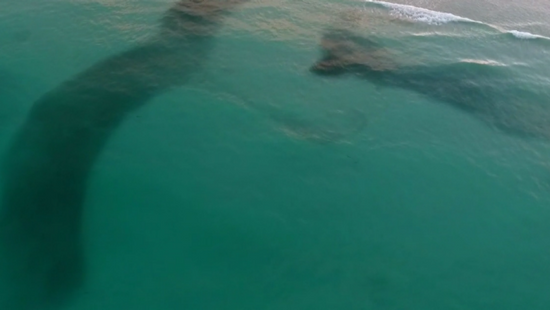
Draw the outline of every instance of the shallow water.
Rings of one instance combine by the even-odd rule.
[[[204,59],[180,87],[161,93],[127,116],[102,147],[87,179],[81,237],[85,255],[85,281],[59,309],[488,309],[545,309],[549,302],[550,251],[547,245],[550,193],[550,124],[549,77],[550,24],[546,21],[550,7],[544,1],[397,1],[387,2],[251,0],[227,17],[208,54],[190,60]],[[9,154],[12,137],[26,124],[31,106],[47,92],[101,61],[143,43],[156,34],[162,14],[172,5],[168,0],[142,1],[15,1],[0,0],[0,129],[1,152]],[[335,78],[315,76],[307,69],[320,58],[319,40],[327,27],[347,28],[384,46],[386,60],[404,68],[425,68],[431,75],[421,75],[413,85],[382,83],[349,75]],[[469,75],[463,70],[442,70],[446,64],[477,63],[482,69],[495,70],[495,75]],[[461,76],[475,89],[490,90],[478,96],[437,83]],[[12,283],[3,283],[4,299],[11,294],[33,294],[32,290],[13,293]],[[481,114],[458,108],[453,100],[472,103]],[[23,151],[40,158],[31,145]],[[492,120],[514,120],[497,127]]]

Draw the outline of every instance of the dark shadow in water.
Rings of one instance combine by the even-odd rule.
[[[2,260],[6,267],[4,277],[8,282],[9,290],[3,292],[2,309],[12,310],[43,309],[55,307],[66,301],[85,281],[85,260],[82,241],[82,215],[88,176],[93,165],[109,137],[129,113],[139,108],[156,95],[183,84],[206,60],[206,56],[211,48],[212,38],[224,15],[229,9],[243,1],[206,0],[202,1],[185,0],[179,2],[166,12],[158,35],[145,44],[102,61],[47,93],[35,103],[7,153],[4,172],[3,201],[1,223]]]
[[[490,126],[512,135],[526,137],[550,138],[550,110],[547,105],[550,101],[550,95],[547,90],[536,89],[531,86],[519,83],[513,76],[513,69],[500,64],[480,61],[463,61],[441,65],[431,65],[399,66],[390,55],[390,51],[372,39],[359,36],[347,30],[333,29],[325,33],[321,41],[322,57],[309,69],[312,73],[322,76],[338,77],[350,74],[380,86],[396,87],[413,91],[438,101],[445,102],[482,120]]]

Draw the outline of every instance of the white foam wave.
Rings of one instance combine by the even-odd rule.
[[[466,22],[478,24],[491,28],[502,33],[508,33],[519,39],[541,39],[550,40],[550,37],[547,37],[517,30],[505,30],[500,27],[486,23],[448,13],[431,10],[410,5],[399,4],[382,1],[372,0],[362,0],[384,8],[389,10],[391,15],[404,19],[411,20],[417,22],[426,23],[432,25],[439,25],[452,22]]]
[[[397,17],[425,23],[434,25],[438,25],[447,23],[452,22],[466,22],[481,23],[474,20],[459,16],[449,13],[440,12],[408,5],[398,4],[382,1],[368,0],[364,0],[367,2],[373,3],[384,7],[390,10],[391,14]]]
[[[546,37],[539,35],[533,34],[528,32],[524,32],[515,30],[510,30],[512,31],[507,31],[507,32],[520,39],[533,39],[542,38],[546,39]]]
[[[494,60],[486,59],[488,60],[476,59],[461,59],[460,61],[464,63],[472,63],[484,65],[493,66],[506,66],[506,65],[500,62]]]

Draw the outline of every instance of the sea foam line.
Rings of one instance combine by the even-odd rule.
[[[506,31],[506,32],[511,34],[517,38],[522,39],[550,39],[550,38],[544,36],[533,34],[528,32],[524,32],[515,30],[509,30],[511,31]]]
[[[438,25],[453,22],[464,22],[481,23],[481,22],[449,13],[435,11],[410,5],[399,4],[382,1],[368,0],[364,1],[389,9],[392,14],[397,16],[416,21],[434,25]]]
[[[464,17],[459,16],[449,13],[435,11],[410,5],[392,3],[383,1],[371,0],[363,0],[366,2],[388,9],[392,15],[402,18],[432,25],[440,25],[452,22],[463,22],[479,24],[492,28],[500,32],[510,34],[519,39],[541,39],[550,40],[550,38],[543,36],[521,31],[513,30],[505,30],[493,25]]]

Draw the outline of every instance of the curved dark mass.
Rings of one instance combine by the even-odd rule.
[[[479,61],[462,61],[446,64],[429,64],[401,66],[391,57],[389,50],[377,43],[372,39],[359,36],[347,30],[331,29],[325,33],[321,40],[322,57],[309,68],[312,73],[320,76],[335,77],[350,74],[380,86],[396,87],[415,92],[437,101],[446,103],[479,119],[489,126],[511,135],[525,137],[550,138],[550,94],[548,90],[520,83],[514,76],[514,71],[503,65]]]
[[[89,172],[109,137],[128,114],[145,104],[156,95],[183,84],[193,72],[201,68],[212,45],[212,38],[226,12],[244,0],[181,0],[167,11],[162,20],[159,33],[147,43],[104,60],[98,63],[47,93],[35,103],[7,153],[4,168],[4,184],[2,189],[1,240],[4,278],[8,281],[9,289],[0,296],[7,305],[1,307],[8,310],[49,309],[67,301],[85,281],[85,258],[82,241],[82,214]]]

